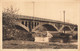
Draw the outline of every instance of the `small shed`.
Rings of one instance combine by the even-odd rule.
[[[53,37],[53,35],[50,35],[52,34],[48,32],[50,31],[46,31],[44,32],[40,32],[36,33],[35,38],[35,42],[49,42],[51,37]]]

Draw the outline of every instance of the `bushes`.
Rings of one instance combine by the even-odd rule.
[[[33,39],[32,34],[30,34],[30,33],[23,30],[20,30],[15,28],[3,27],[3,40],[23,40],[34,41],[34,37]]]
[[[15,39],[20,40],[25,40],[32,41],[30,40],[34,41],[33,40],[32,34],[31,34],[28,32],[20,30],[17,30],[17,31],[14,36]]]
[[[74,37],[72,38],[77,40],[78,39],[78,35],[76,34],[77,35],[73,36]]]
[[[13,29],[6,26],[4,26],[3,29],[3,40],[9,40],[13,39],[13,34],[15,32],[10,30]]]

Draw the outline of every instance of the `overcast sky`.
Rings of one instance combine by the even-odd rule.
[[[79,16],[79,14],[80,8],[79,10],[80,6],[80,3],[79,5],[80,1],[78,0],[35,0],[31,1],[33,0],[15,0],[17,1],[13,0],[3,0],[2,4],[2,8],[7,8],[11,6],[11,4],[14,8],[18,8],[19,10],[19,14],[29,16],[33,16],[33,9],[34,11],[34,15],[35,17],[44,18],[55,20],[63,21],[63,10],[65,10],[65,14],[66,22],[77,24],[78,24],[80,14]],[[33,7],[33,2],[34,1],[34,10]]]

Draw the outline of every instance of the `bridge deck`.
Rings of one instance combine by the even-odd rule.
[[[49,19],[41,18],[30,16],[17,15],[18,20],[19,19],[28,20],[34,20],[39,21],[52,22],[64,24],[64,22],[60,21],[53,20]],[[65,24],[77,26],[78,25],[74,24],[66,22]]]

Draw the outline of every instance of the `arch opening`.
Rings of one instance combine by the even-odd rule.
[[[27,22],[25,22],[25,26],[27,27]]]
[[[72,30],[67,26],[66,26],[61,30],[70,31]]]
[[[23,26],[24,25],[24,21],[22,21]]]
[[[73,30],[76,31],[78,30],[77,27]]]
[[[54,26],[47,24],[43,24],[45,25],[41,25],[48,30],[46,31],[57,31],[57,30]]]
[[[29,32],[26,30],[22,27],[18,25],[15,25],[16,29],[23,30],[24,31],[26,31]]]

